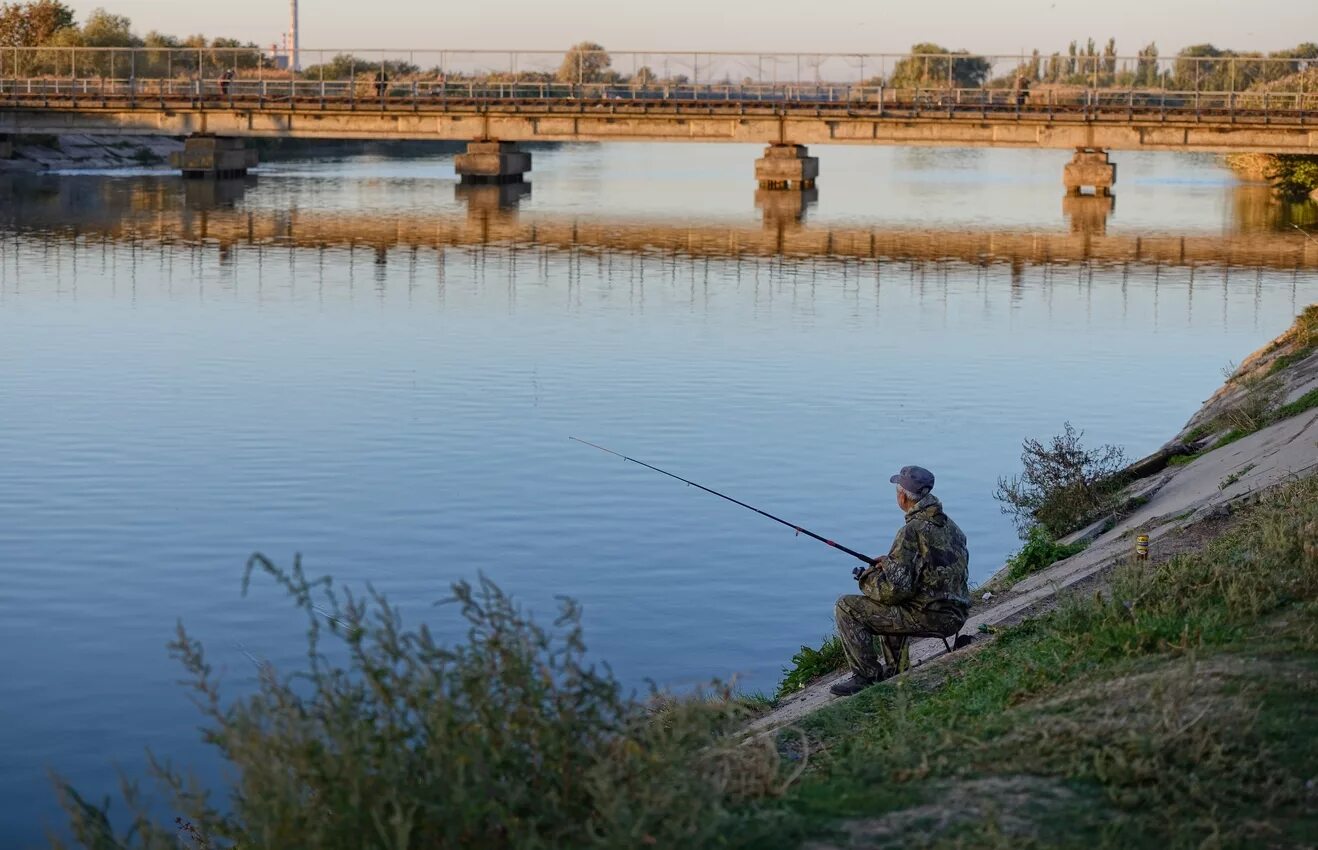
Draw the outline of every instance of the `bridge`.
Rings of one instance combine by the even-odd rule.
[[[0,134],[59,134],[162,135],[190,137],[179,165],[186,174],[240,175],[252,163],[242,138],[465,140],[472,144],[456,163],[459,173],[472,182],[515,182],[531,169],[531,155],[516,145],[522,142],[634,141],[759,143],[768,146],[755,176],[764,188],[811,188],[820,166],[805,146],[817,144],[915,145],[1076,149],[1062,179],[1069,191],[1109,192],[1117,176],[1108,151],[1139,150],[1318,154],[1318,91],[1305,91],[1304,60],[1177,58],[1172,65],[1143,57],[1085,57],[1060,81],[1039,81],[1038,58],[946,54],[870,55],[863,54],[639,53],[430,51],[435,67],[423,72],[425,51],[300,51],[295,58],[246,49],[35,48],[0,50]]]

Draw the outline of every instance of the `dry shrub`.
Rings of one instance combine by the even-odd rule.
[[[1308,306],[1298,315],[1293,329],[1295,344],[1302,349],[1312,347],[1318,344],[1318,303]]]
[[[1238,381],[1241,392],[1239,400],[1222,411],[1215,424],[1217,430],[1247,434],[1258,430],[1268,424],[1272,413],[1281,399],[1283,388],[1279,378],[1255,374],[1241,377]]]

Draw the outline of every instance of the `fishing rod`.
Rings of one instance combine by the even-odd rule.
[[[591,442],[570,436],[569,439],[650,469],[743,507],[790,528],[798,534],[803,534],[860,560],[871,566],[875,559],[781,518],[712,489],[652,465]]]

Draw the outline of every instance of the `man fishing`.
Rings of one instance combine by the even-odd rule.
[[[960,631],[969,611],[968,554],[965,535],[943,510],[940,500],[932,494],[934,474],[920,466],[906,466],[889,480],[896,485],[896,502],[905,514],[905,525],[898,531],[888,555],[875,559],[872,565],[854,570],[862,594],[840,596],[835,607],[836,625],[853,675],[831,686],[834,695],[852,695],[874,683],[893,676],[907,666],[907,641],[914,636],[950,636]],[[881,639],[882,663],[875,649],[875,638]]]
[[[906,665],[907,640],[914,636],[950,637],[959,631],[969,613],[968,554],[965,535],[943,511],[941,502],[931,494],[935,475],[919,466],[906,466],[889,480],[897,486],[897,502],[907,517],[887,556],[873,558],[761,509],[676,474],[580,438],[569,439],[649,469],[747,509],[861,561],[866,565],[853,571],[863,594],[840,597],[835,610],[838,629],[853,676],[832,686],[832,693],[848,696],[901,671]],[[874,646],[874,638],[881,637],[884,659],[881,663]]]

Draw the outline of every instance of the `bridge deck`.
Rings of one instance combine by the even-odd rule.
[[[1304,97],[1270,98],[1263,96],[1128,91],[1083,93],[1083,97],[1016,99],[983,90],[925,93],[879,92],[872,97],[849,87],[754,89],[706,87],[689,91],[619,87],[447,86],[362,87],[354,84],[278,86],[252,81],[232,84],[110,83],[83,81],[14,80],[0,84],[0,133],[212,134],[251,137],[553,141],[675,141],[1073,148],[1094,147],[1121,150],[1318,153],[1318,114]]]

